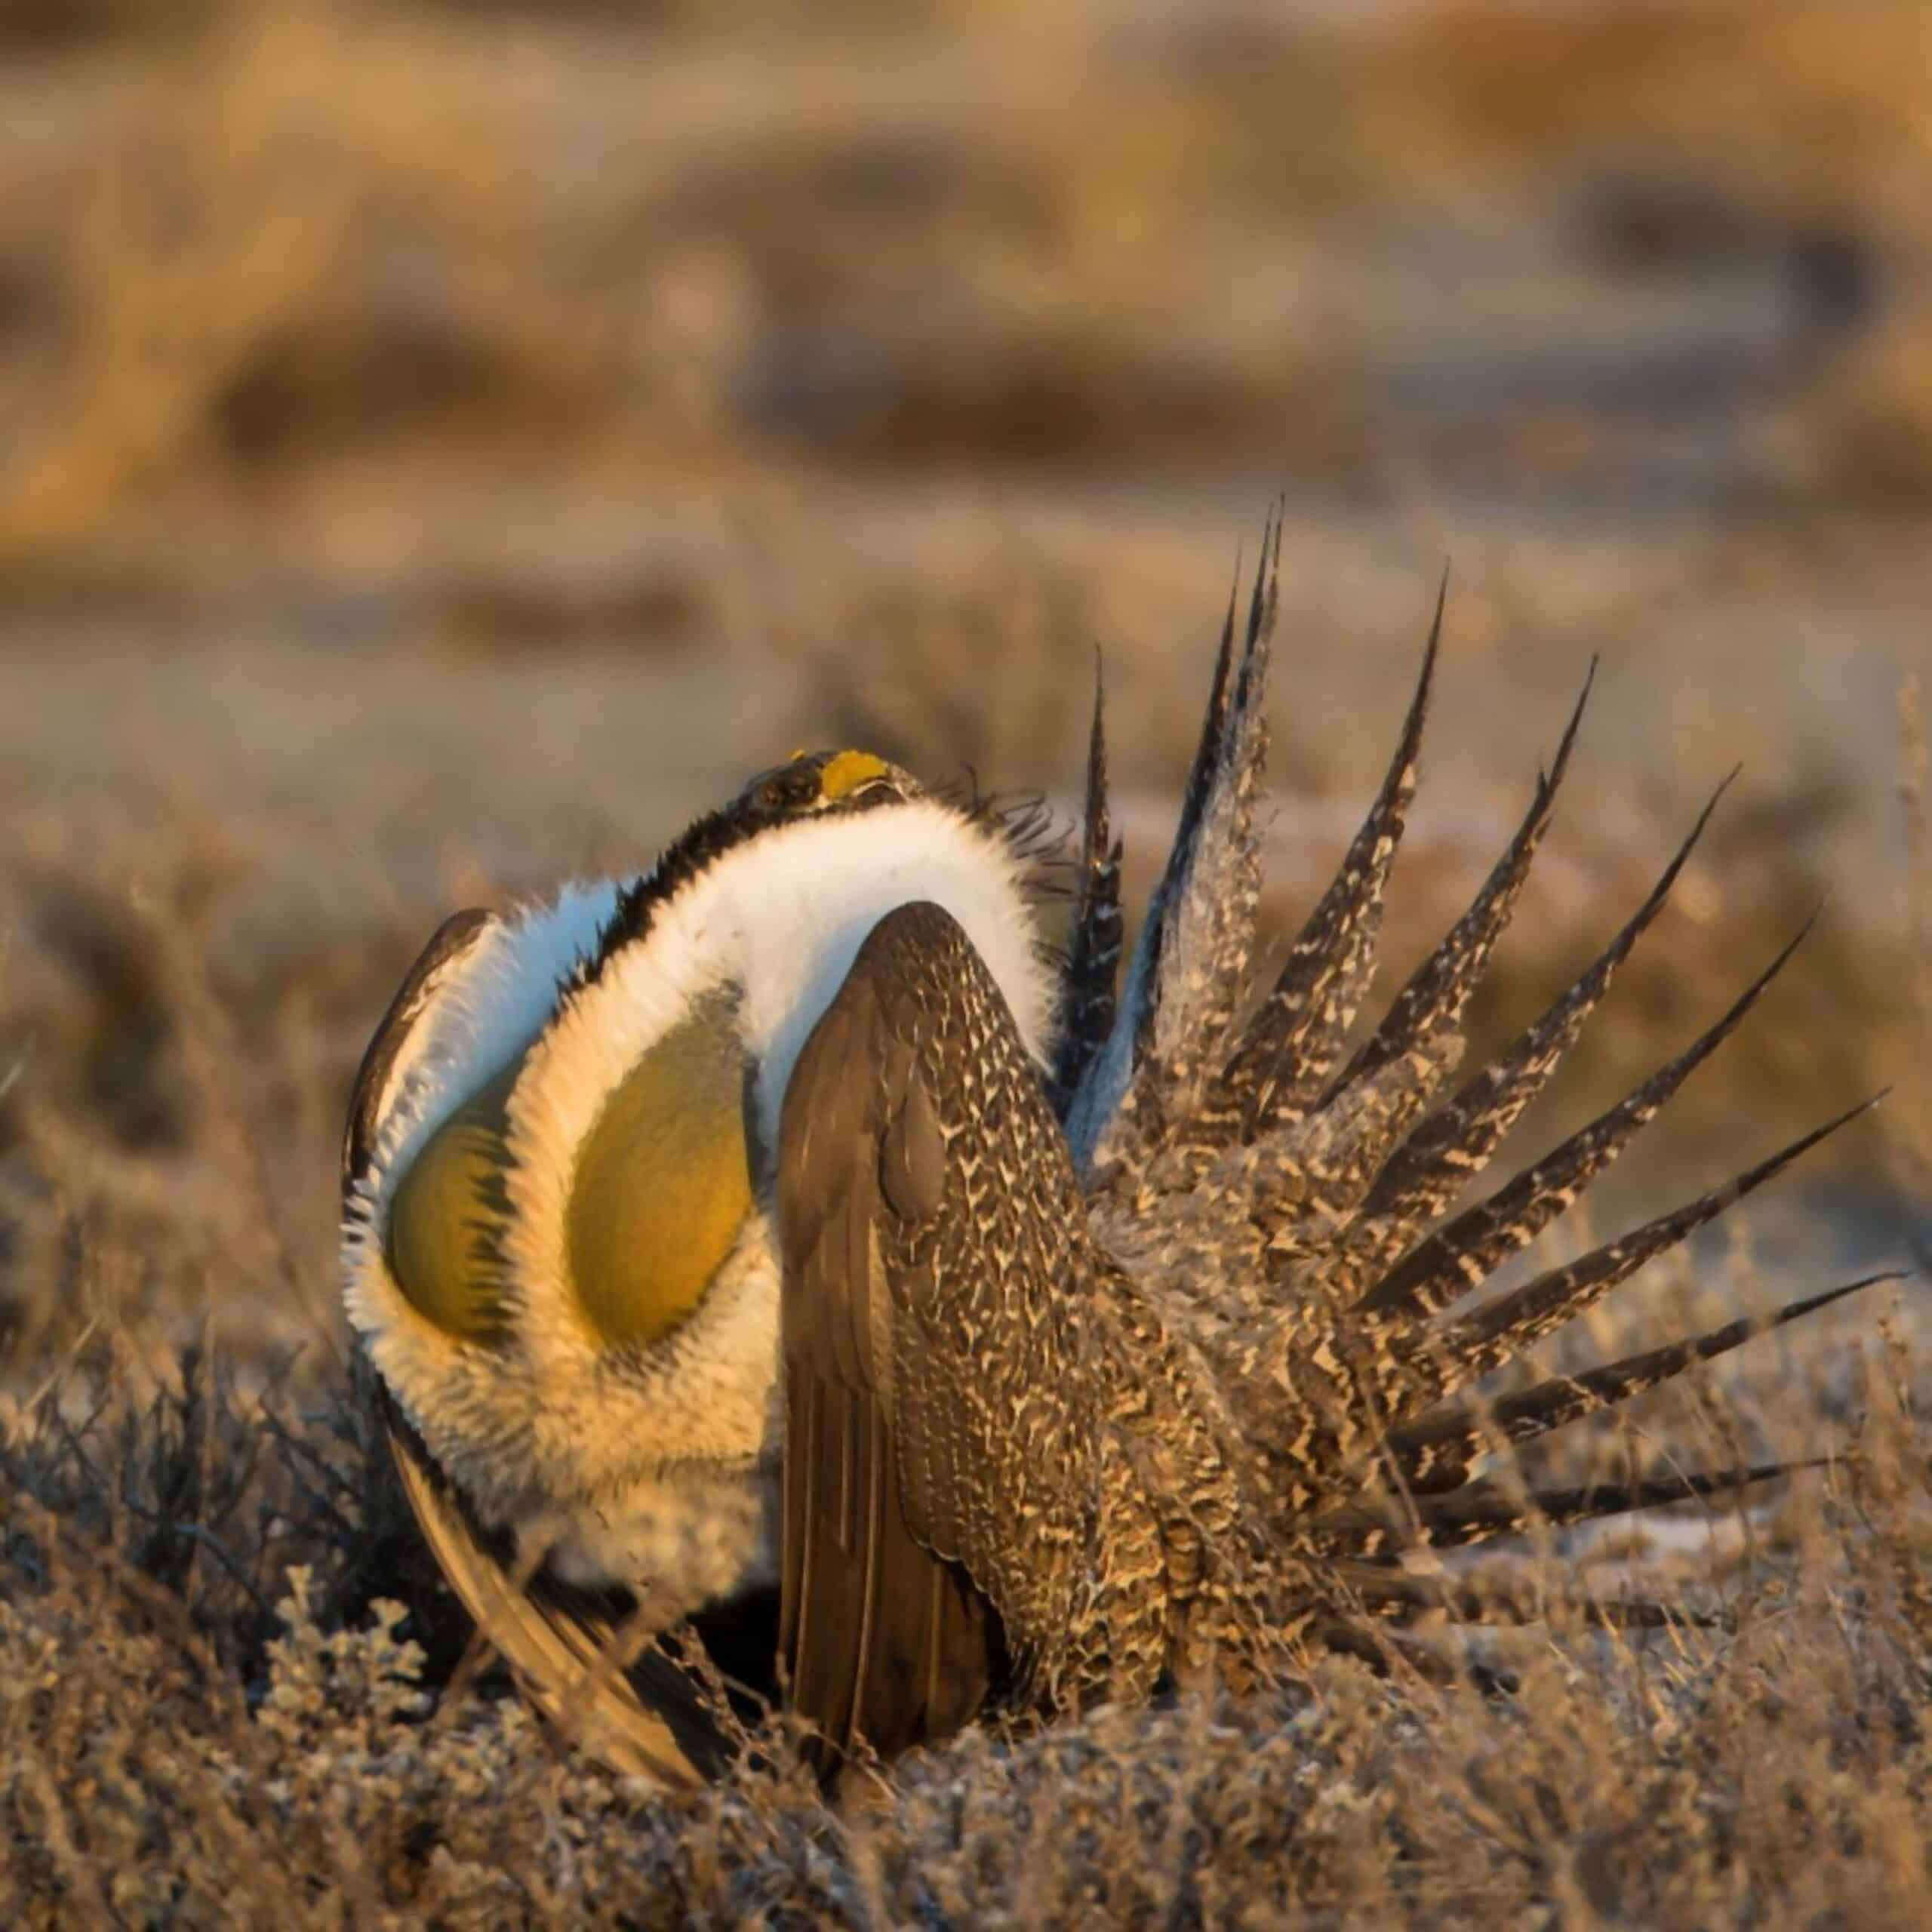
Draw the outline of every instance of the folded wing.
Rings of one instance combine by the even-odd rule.
[[[777,1159],[786,1411],[781,1646],[792,1703],[837,1753],[863,1740],[884,1755],[963,1724],[998,1681],[1009,1641],[1020,1661],[1065,1612],[1072,1575],[1079,1444],[1078,1377],[1066,1374],[1085,1250],[1083,1209],[1065,1141],[998,989],[955,921],[934,905],[914,903],[876,925],[793,1069],[781,1113]]]

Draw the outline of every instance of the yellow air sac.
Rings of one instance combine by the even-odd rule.
[[[508,1167],[505,1106],[519,1066],[513,1062],[460,1108],[430,1137],[396,1188],[389,1214],[386,1251],[391,1272],[405,1299],[422,1316],[448,1334],[466,1342],[492,1342],[503,1339],[507,1303],[497,1238],[508,1213],[503,1180]]]
[[[607,1100],[580,1152],[567,1214],[568,1256],[573,1286],[581,1312],[598,1338],[617,1344],[649,1343],[667,1334],[691,1313],[737,1240],[752,1204],[743,1106],[744,1064],[727,1001],[709,1000],[646,1053]]]

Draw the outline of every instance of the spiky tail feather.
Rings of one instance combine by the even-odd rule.
[[[1462,1486],[1478,1459],[1487,1451],[1534,1439],[1589,1414],[1607,1411],[1670,1381],[1692,1367],[1731,1352],[1747,1341],[1823,1309],[1866,1287],[1904,1279],[1898,1272],[1878,1272],[1792,1303],[1766,1317],[1744,1316],[1706,1333],[1630,1355],[1574,1375],[1552,1377],[1487,1404],[1443,1409],[1391,1432],[1385,1446],[1402,1487],[1414,1496],[1438,1494]]]
[[[1104,718],[1104,687],[1097,656],[1094,709],[1090,735],[1081,851],[1078,862],[1074,913],[1063,986],[1060,1041],[1052,1081],[1057,1109],[1063,1118],[1115,1023],[1119,961],[1123,946],[1124,919],[1121,892],[1123,844],[1112,831]]]
[[[1594,659],[1547,772],[1539,771],[1530,805],[1507,846],[1466,911],[1398,994],[1375,1032],[1362,1044],[1324,1100],[1457,1022],[1512,913],[1537,852],[1553,819],[1556,797],[1564,780],[1595,681],[1598,662]]]
[[[1409,1232],[1431,1223],[1487,1161],[1549,1080],[1610,988],[1616,973],[1661,911],[1725,788],[1720,786],[1644,903],[1582,976],[1502,1054],[1473,1076],[1450,1102],[1426,1119],[1391,1155],[1367,1190],[1355,1234],[1344,1254],[1331,1257],[1331,1271],[1349,1288],[1401,1254]]]
[[[1218,1077],[1210,1084],[1206,1114],[1249,1140],[1293,1121],[1315,1103],[1372,976],[1386,881],[1401,838],[1417,783],[1420,746],[1439,648],[1447,587],[1445,572],[1414,694],[1384,781],[1335,878],[1298,935],[1271,989],[1251,1018]]]
[[[1731,1180],[1562,1267],[1554,1269],[1481,1306],[1445,1331],[1428,1331],[1410,1367],[1397,1383],[1398,1420],[1414,1414],[1438,1398],[1504,1364],[1574,1319],[1650,1260],[1680,1244],[1690,1234],[1769,1180],[1875,1103],[1867,1100],[1815,1128]]]
[[[1526,1607],[1361,1560],[1409,1542],[1454,1544],[1741,1489],[1804,1465],[1763,1466],[1546,1493],[1469,1479],[1476,1460],[1616,1404],[1884,1275],[1811,1297],[1763,1323],[1748,1320],[1537,1386],[1492,1405],[1435,1406],[1556,1330],[1863,1109],[1854,1109],[1697,1199],[1446,1325],[1435,1321],[1568,1208],[1760,1000],[1805,934],[1809,921],[1710,1028],[1616,1105],[1477,1204],[1442,1219],[1546,1082],[1666,902],[1724,791],[1721,785],[1643,903],[1581,977],[1505,1051],[1442,1105],[1434,1103],[1460,1051],[1460,1018],[1518,901],[1572,755],[1589,682],[1506,848],[1471,903],[1337,1074],[1336,1066],[1371,977],[1385,890],[1413,796],[1444,614],[1439,595],[1415,692],[1388,771],[1359,832],[1274,982],[1238,1026],[1226,989],[1247,964],[1252,900],[1238,897],[1232,919],[1206,902],[1245,873],[1265,734],[1260,731],[1279,530],[1271,524],[1238,665],[1231,602],[1207,719],[1171,857],[1106,1048],[1089,1054],[1072,1114],[1076,1144],[1104,1154],[1086,1168],[1101,1224],[1131,1219],[1150,1232],[1143,1256],[1199,1307],[1202,1339],[1235,1392],[1263,1484],[1288,1509],[1283,1540],[1325,1564],[1333,1584],[1378,1618],[1433,1608],[1475,1618],[1518,1617]],[[1105,817],[1090,814],[1088,865],[1104,922]],[[1627,1623],[1669,1621],[1665,1606],[1571,1606]],[[1400,1506],[1367,1501],[1385,1478],[1395,1484]],[[1206,826],[1229,827],[1208,863]],[[1173,1051],[1177,1015],[1192,1048]]]
[[[1810,919],[1711,1027],[1620,1101],[1492,1194],[1417,1244],[1357,1305],[1361,1314],[1384,1318],[1435,1314],[1487,1278],[1575,1202],[1596,1176],[1610,1165],[1688,1078],[1731,1035],[1783,969],[1814,923]]]
[[[1238,657],[1235,649],[1238,573],[1223,629],[1211,692],[1169,858],[1149,904],[1110,1029],[1065,1104],[1068,1135],[1081,1171],[1118,1186],[1135,1182],[1164,1142],[1170,1118],[1204,1113],[1200,1084],[1223,1048],[1250,968],[1260,887],[1260,845],[1254,814],[1265,768],[1268,739],[1264,697],[1276,604],[1281,530],[1278,510],[1266,528]],[[1077,928],[1075,951],[1089,943]],[[1097,768],[1090,754],[1090,797]],[[1086,842],[1097,843],[1091,817]]]
[[[1367,1174],[1387,1157],[1437,1095],[1462,1052],[1461,1017],[1512,913],[1537,851],[1553,819],[1555,798],[1566,771],[1595,678],[1595,660],[1546,774],[1539,772],[1531,803],[1511,840],[1466,912],[1398,993],[1381,1023],[1323,1096],[1322,1109],[1399,1061],[1413,1069],[1414,1077],[1401,1084],[1398,1101],[1386,1107],[1374,1131],[1359,1135],[1353,1164]],[[1330,1254],[1323,1279],[1331,1297],[1338,1295],[1349,1270],[1344,1257]],[[1284,1274],[1294,1257],[1291,1236],[1274,1244],[1274,1272]]]
[[[1506,1484],[1472,1484],[1453,1495],[1394,1503],[1384,1510],[1361,1506],[1324,1517],[1313,1527],[1317,1541],[1331,1549],[1374,1556],[1413,1548],[1445,1549],[1474,1545],[1539,1528],[1562,1528],[1598,1519],[1737,1491],[1807,1469],[1826,1466],[1826,1458],[1749,1466],[1624,1484],[1601,1483],[1556,1490],[1518,1490]]]

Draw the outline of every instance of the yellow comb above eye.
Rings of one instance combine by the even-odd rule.
[[[820,774],[821,795],[829,802],[841,800],[866,782],[888,775],[890,768],[884,760],[874,755],[854,749],[839,752],[826,763]]]

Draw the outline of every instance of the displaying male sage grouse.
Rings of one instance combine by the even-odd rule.
[[[1618,1104],[1475,1204],[1451,1210],[1549,1075],[1667,895],[1709,811],[1595,964],[1495,1060],[1453,1088],[1462,1011],[1517,900],[1571,755],[1580,701],[1509,846],[1468,907],[1361,1044],[1347,1048],[1371,971],[1383,892],[1414,791],[1441,610],[1391,765],[1358,835],[1271,983],[1253,989],[1276,532],[1238,635],[1232,606],[1174,847],[1123,977],[1120,872],[1097,703],[1069,944],[1050,952],[1031,910],[1035,824],[937,795],[884,760],[855,750],[795,757],[693,826],[646,873],[506,916],[459,913],[412,970],[365,1057],[346,1132],[343,1254],[349,1313],[374,1371],[405,1484],[448,1577],[540,1708],[609,1761],[678,1779],[712,1770],[721,1747],[688,1677],[654,1639],[694,1617],[742,1674],[760,1670],[818,1734],[822,1762],[946,1736],[992,1700],[1049,1714],[1213,1673],[1237,1683],[1288,1671],[1321,1644],[1362,1647],[1422,1611],[1519,1614],[1401,1564],[1405,1548],[1459,1544],[1732,1488],[1777,1472],[1755,1467],[1540,1494],[1475,1478],[1479,1460],[1662,1382],[1756,1332],[1748,1321],[1483,1404],[1469,1389],[1823,1138],[1832,1121],[1690,1204],[1461,1313],[1457,1304],[1567,1207],[1743,1017],[1790,954],[1787,946],[1702,1036]]]

